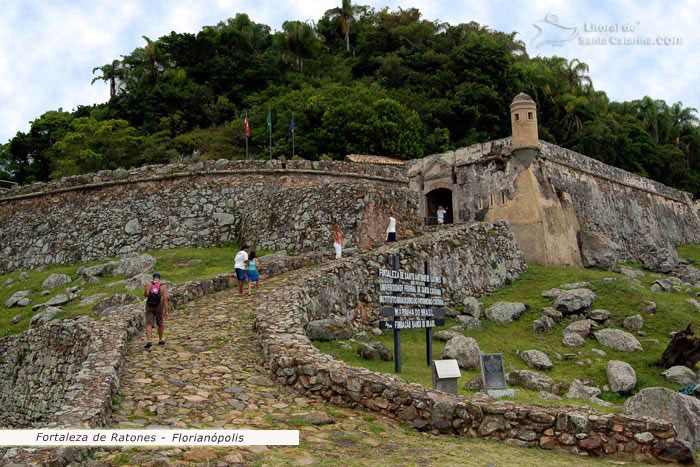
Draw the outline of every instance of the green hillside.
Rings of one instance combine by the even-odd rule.
[[[682,330],[691,322],[695,331],[700,320],[699,312],[687,299],[696,298],[697,288],[683,289],[679,292],[652,292],[649,287],[658,279],[666,276],[640,270],[635,281],[622,274],[591,269],[530,265],[528,271],[512,284],[489,296],[479,299],[485,308],[498,301],[519,302],[529,305],[529,309],[515,322],[506,325],[491,322],[481,313],[482,329],[462,331],[464,335],[475,339],[483,353],[502,353],[506,372],[513,370],[531,370],[516,352],[535,349],[546,353],[554,365],[551,371],[532,370],[548,375],[556,382],[570,382],[575,379],[593,381],[600,389],[609,384],[605,366],[610,359],[628,362],[636,372],[637,385],[630,395],[622,396],[610,391],[602,391],[600,398],[616,405],[645,387],[660,386],[678,389],[679,385],[669,381],[661,373],[665,370],[656,365],[664,350],[670,341],[670,332]],[[562,345],[563,329],[572,322],[565,319],[550,331],[540,334],[533,334],[533,321],[541,317],[541,308],[553,306],[555,299],[540,296],[544,291],[578,281],[588,281],[596,297],[592,308],[609,310],[612,316],[597,329],[610,328],[631,332],[640,342],[644,350],[640,352],[621,352],[602,345],[590,334],[582,347],[566,347]],[[432,386],[431,372],[425,361],[425,333],[422,329],[402,331],[403,369],[399,375],[407,381]],[[375,371],[394,373],[394,362],[363,360],[356,355],[357,344],[352,342],[349,348],[339,341],[313,343],[322,351],[356,366],[363,366]],[[516,388],[516,400],[549,404],[562,404],[559,400],[552,401],[539,399],[538,391]],[[623,328],[624,318],[640,314],[645,322],[640,332],[629,331]],[[478,367],[472,370],[462,370],[459,386],[461,394],[472,394],[463,387],[466,382],[482,373]],[[687,257],[698,256],[700,249],[697,245],[679,247],[680,252]],[[385,330],[379,340],[393,352],[393,333]],[[640,305],[647,300],[654,301],[658,307],[654,313],[642,311]],[[445,343],[434,340],[433,358],[438,360]],[[447,329],[459,324],[449,317],[445,326],[434,330]],[[593,349],[604,350],[605,357],[594,353]],[[581,404],[583,402],[571,400],[566,402]]]

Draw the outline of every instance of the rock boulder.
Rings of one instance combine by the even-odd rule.
[[[591,329],[591,325],[590,321],[586,319],[575,321],[567,326],[564,330],[564,334],[578,334],[584,337],[590,333]]]
[[[689,385],[697,380],[695,373],[690,369],[686,367],[681,365],[677,365],[665,370],[662,374],[666,379],[676,384],[683,386]]]
[[[534,350],[521,351],[520,356],[527,365],[532,368],[544,370],[548,370],[553,368],[553,364],[547,355],[542,352],[538,350]]]
[[[573,289],[565,291],[558,296],[554,305],[555,308],[565,314],[572,314],[585,311],[590,308],[597,296],[590,289],[582,288],[580,289]]]
[[[71,282],[71,278],[65,274],[59,274],[55,273],[48,276],[43,282],[41,287],[48,288],[53,288],[67,285]]]
[[[580,334],[574,333],[564,333],[562,340],[562,345],[568,347],[572,347],[585,346],[585,340]]]
[[[611,391],[623,394],[627,394],[635,387],[637,382],[635,370],[626,362],[615,360],[610,360],[606,366],[606,371]]]
[[[49,306],[43,311],[33,316],[30,322],[30,328],[34,328],[43,326],[56,316],[56,315],[62,311],[60,308]]]
[[[624,331],[616,329],[603,329],[593,333],[595,337],[602,345],[616,350],[625,352],[642,351],[643,349],[638,340],[630,334]]]
[[[459,325],[466,330],[472,330],[481,328],[481,321],[477,318],[470,315],[461,315],[456,317],[456,320]]]
[[[13,294],[5,303],[5,307],[10,308],[16,305],[19,305],[22,300],[28,297],[32,290],[21,290],[23,291],[18,291]]]
[[[462,336],[458,336],[449,340],[446,344],[440,356],[443,359],[456,359],[460,368],[466,369],[470,369],[478,367],[480,362],[480,349],[477,342],[472,338]]]
[[[533,321],[533,334],[539,334],[544,333],[550,331],[556,324],[553,319],[548,316],[542,316],[542,317]]]
[[[598,232],[579,231],[578,236],[578,242],[584,267],[592,267],[607,270],[612,270],[617,262],[620,253],[620,249],[619,245]]]
[[[385,345],[378,341],[370,343],[360,343],[358,347],[357,353],[361,358],[369,360],[376,360],[393,361],[393,354]]]
[[[306,330],[307,337],[311,340],[326,341],[341,339],[349,339],[352,335],[352,330],[349,322],[339,317],[334,316],[334,317],[312,321],[308,323]]]
[[[637,314],[638,315],[631,316],[624,319],[623,323],[623,327],[629,330],[637,331],[643,328],[644,321],[641,315]]]
[[[700,400],[666,388],[654,387],[643,389],[637,394],[626,401],[623,408],[625,414],[636,417],[647,416],[672,422],[677,431],[677,437],[692,444],[694,449],[700,449]]]
[[[658,247],[649,243],[641,249],[643,250],[639,258],[643,265],[644,269],[667,274],[674,270],[679,263],[679,258],[674,248],[670,247]]]
[[[475,297],[469,296],[463,299],[464,314],[472,316],[477,319],[480,317],[481,311],[483,305],[478,302]]]
[[[116,267],[111,273],[115,276],[119,276],[132,277],[137,275],[151,272],[154,268],[156,264],[156,259],[152,256],[147,254],[135,255],[124,256]]]
[[[524,304],[515,302],[497,302],[487,308],[485,313],[487,318],[492,321],[502,324],[510,324],[516,320],[526,311],[526,307]]]
[[[543,374],[527,370],[515,370],[507,374],[507,380],[508,384],[534,390],[538,390],[550,391],[554,382],[550,377]]]

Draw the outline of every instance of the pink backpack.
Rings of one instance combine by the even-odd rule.
[[[152,283],[151,287],[147,296],[147,300],[146,301],[147,305],[154,307],[159,305],[161,299],[160,288],[160,284]]]

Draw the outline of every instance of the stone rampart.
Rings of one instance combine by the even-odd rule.
[[[568,193],[582,230],[600,233],[620,246],[621,260],[638,260],[647,245],[663,247],[700,242],[700,220],[695,210],[691,194],[668,187],[662,184],[608,165],[577,153],[541,141],[541,156],[537,161],[540,170],[535,171],[542,184],[550,184],[555,193]]]
[[[0,273],[47,264],[85,262],[142,250],[248,242],[261,249],[305,251],[329,248],[332,244],[331,231],[334,223],[340,224],[349,247],[368,248],[383,242],[387,214],[394,214],[404,235],[419,229],[417,196],[408,189],[402,168],[370,166],[333,161],[241,162],[223,160],[202,162],[191,166],[175,165],[144,167],[130,171],[118,170],[67,178],[55,183],[31,185],[3,193],[0,204]]]
[[[430,430],[498,440],[517,446],[562,450],[587,455],[650,461],[676,461],[680,452],[689,453],[679,448],[673,426],[668,422],[650,419],[637,419],[618,414],[604,415],[587,408],[538,405],[457,397],[414,384],[407,384],[393,375],[376,373],[366,369],[351,366],[317,350],[305,334],[309,320],[335,315],[342,319],[366,320],[361,310],[371,308],[372,290],[376,288],[376,268],[387,265],[390,255],[399,254],[402,260],[402,269],[420,271],[424,260],[430,259],[437,269],[433,272],[447,276],[446,291],[450,294],[479,294],[495,290],[524,271],[526,267],[514,239],[503,222],[447,228],[433,236],[406,241],[310,271],[298,286],[278,292],[256,311],[256,328],[269,368],[279,382],[338,404],[360,406],[402,420],[420,430]],[[452,265],[457,257],[462,264]]]
[[[617,252],[619,260],[638,260],[652,246],[659,248],[700,241],[700,219],[690,194],[608,165],[572,151],[540,140],[540,150],[512,151],[511,138],[505,138],[433,156],[407,164],[411,187],[421,193],[420,208],[422,216],[436,215],[428,210],[436,207],[428,201],[431,190],[448,187],[452,192],[452,212],[456,222],[508,220],[528,261],[544,264],[583,265],[578,243],[579,233],[585,231],[602,235]]]

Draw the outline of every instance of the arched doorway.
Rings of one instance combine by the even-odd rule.
[[[448,224],[453,222],[452,195],[452,190],[445,188],[438,188],[431,191],[426,194],[426,217],[425,221],[426,225],[437,225],[437,212],[440,205],[446,208],[445,223]]]

